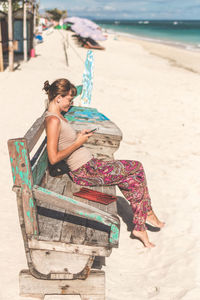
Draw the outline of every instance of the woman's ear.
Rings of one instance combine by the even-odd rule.
[[[60,103],[60,102],[62,98],[60,95],[57,95],[55,99],[56,101],[56,103]]]

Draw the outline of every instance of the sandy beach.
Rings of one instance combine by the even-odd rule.
[[[120,247],[114,250],[106,262],[106,300],[144,300],[148,299],[161,300],[197,300],[200,296],[200,228],[198,223],[200,215],[199,199],[200,195],[199,167],[200,157],[200,149],[199,145],[200,133],[199,125],[200,119],[199,111],[200,107],[200,52],[194,52],[179,48],[120,36],[109,34],[107,41],[101,43],[106,47],[106,51],[94,51],[95,61],[92,107],[95,107],[117,124],[124,134],[119,150],[115,154],[115,159],[132,159],[141,161],[145,169],[153,207],[160,218],[166,222],[166,227],[159,232],[148,231],[150,239],[157,247],[148,250],[137,240],[132,240],[126,223],[131,211],[128,205],[117,188],[119,214],[121,219]],[[42,89],[44,81],[65,77],[77,85],[81,83],[87,50],[77,46],[68,32],[54,30],[51,34],[45,34],[43,44],[38,44],[36,50],[37,56],[24,63],[13,73],[6,71],[0,74],[0,92],[2,108],[0,112],[1,136],[0,156],[1,160],[1,209],[0,220],[1,232],[0,263],[1,267],[0,284],[0,300],[20,300],[25,298],[19,296],[18,277],[20,270],[27,268],[22,238],[19,225],[15,193],[12,192],[12,184],[11,171],[7,148],[7,139],[23,136],[34,121],[44,110],[45,95]],[[68,296],[46,296],[44,300],[69,299],[77,300],[81,298]],[[68,36],[67,56],[69,64],[67,67],[62,40]]]

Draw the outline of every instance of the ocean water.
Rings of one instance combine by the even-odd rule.
[[[146,39],[174,45],[200,51],[200,21],[185,21],[169,20],[171,21],[163,20],[165,21],[157,20],[152,20],[148,21],[144,20],[137,21],[125,20],[120,20],[116,21],[112,20],[95,20],[95,22],[108,31],[122,33],[130,36],[139,37],[143,39]]]

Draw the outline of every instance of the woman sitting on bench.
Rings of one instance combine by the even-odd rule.
[[[131,204],[134,215],[133,220],[134,228],[132,232],[133,236],[140,239],[146,247],[150,248],[156,246],[150,242],[147,234],[145,224],[146,220],[154,226],[162,228],[165,223],[160,221],[155,214],[152,209],[144,171],[142,164],[138,161],[124,160],[119,160],[105,161],[93,158],[91,153],[83,145],[93,133],[86,129],[77,134],[61,113],[62,111],[67,112],[72,104],[73,98],[76,94],[76,87],[66,79],[58,79],[50,85],[47,80],[44,84],[44,89],[48,95],[49,103],[48,110],[45,117],[46,122],[47,146],[48,157],[51,164],[54,164],[62,160],[65,160],[70,170],[70,175],[73,181],[78,185],[88,187],[90,186],[117,185],[125,197]]]

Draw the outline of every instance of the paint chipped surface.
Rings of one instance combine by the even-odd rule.
[[[106,218],[102,216],[97,213],[89,213],[78,210],[76,210],[76,213],[81,216],[87,218],[88,218],[101,223],[103,224],[111,227],[110,242],[114,244],[115,244],[118,242],[119,236],[119,231],[118,226],[114,225],[119,223],[115,220],[112,220],[112,224],[111,222],[109,222],[108,218]],[[43,192],[47,195],[55,196],[59,199],[64,200],[71,203],[79,205],[81,203],[73,199],[56,193],[52,191],[46,189],[39,186],[38,188],[37,186],[37,190]]]
[[[15,154],[16,153],[15,157],[11,157],[10,159],[14,184],[18,185],[22,188],[21,189],[23,200],[23,204],[25,223],[27,231],[27,233],[36,235],[38,234],[38,230],[36,216],[36,205],[34,199],[31,197],[32,185],[31,175],[29,169],[29,161],[28,154],[25,143],[26,142],[22,141],[17,140],[19,141],[14,141],[13,145],[16,150]]]
[[[108,121],[109,119],[104,115],[100,113],[99,113],[97,109],[93,108],[84,107],[72,106],[70,109],[64,116],[68,121],[73,122],[71,121],[82,122],[95,123],[101,121]]]
[[[113,224],[111,226],[110,241],[110,242],[115,244],[118,243],[119,237],[119,230],[117,226]]]
[[[47,168],[48,164],[48,157],[46,149],[45,149],[41,156],[40,157],[37,163],[32,169],[32,175],[34,184],[36,185],[40,184],[40,183],[45,172]]]
[[[47,189],[43,188],[39,186],[38,185],[37,190],[42,192],[48,195],[55,196],[59,199],[64,200],[71,203],[75,204],[79,204],[79,202],[69,197],[64,196],[59,194]]]
[[[90,213],[78,211],[76,211],[79,215],[90,218],[91,219],[99,222],[109,226],[112,224],[108,223],[107,223],[103,217],[99,215],[94,213]]]
[[[12,167],[13,179],[15,185],[16,181],[16,177],[19,176],[21,180],[21,183],[22,187],[27,186],[30,190],[32,187],[31,180],[29,175],[28,164],[28,157],[27,152],[24,146],[24,142],[15,141],[17,142],[13,143],[15,144],[16,150],[18,154],[17,158],[16,159],[16,166],[14,166],[14,158],[12,158],[10,159]],[[23,170],[20,168],[18,167],[20,166],[22,161],[24,161],[25,167],[24,165]]]

